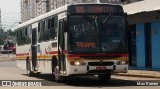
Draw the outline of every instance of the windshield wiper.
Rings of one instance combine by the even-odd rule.
[[[114,13],[110,13],[108,17],[104,20],[102,24],[103,24],[107,21],[109,20],[109,19],[113,14]]]
[[[88,16],[82,16],[93,25],[95,25],[94,19],[93,21],[89,16]]]

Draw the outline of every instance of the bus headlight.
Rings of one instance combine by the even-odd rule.
[[[81,63],[78,61],[77,61],[73,63],[75,64],[73,65],[79,66]]]
[[[86,65],[86,63],[81,61],[73,61],[69,63],[72,65],[78,66],[82,66]]]
[[[126,61],[117,61],[116,64],[119,65],[124,65],[129,63]]]
[[[121,61],[121,65],[125,65],[127,63],[125,61]]]

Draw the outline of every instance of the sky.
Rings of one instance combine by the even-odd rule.
[[[20,1],[22,0],[0,0],[0,5],[1,13],[2,27],[3,29],[8,30],[9,29],[14,30],[18,24],[18,22],[21,22],[21,18],[20,5]]]

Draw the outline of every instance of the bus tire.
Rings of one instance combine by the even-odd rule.
[[[111,73],[107,73],[109,74],[98,74],[98,77],[100,81],[105,82],[109,82],[111,78]]]
[[[26,59],[26,66],[27,74],[29,77],[33,77],[34,75],[33,71],[31,71],[31,64],[28,56]]]
[[[54,70],[57,65],[58,65],[58,61],[55,55],[54,57],[53,55],[51,63],[52,70],[52,74],[54,74]]]
[[[59,71],[59,66],[56,66],[54,69],[54,80],[57,82],[61,82],[61,77]]]
[[[58,63],[58,61],[55,55],[54,57],[53,55],[52,59],[52,63],[51,61],[52,65],[52,73],[54,77],[54,81],[58,82],[62,82],[62,76],[60,76],[59,68]]]

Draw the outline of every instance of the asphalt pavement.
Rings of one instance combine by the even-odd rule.
[[[0,54],[0,61],[9,61],[16,60],[16,57],[15,59],[16,55],[14,54]]]

